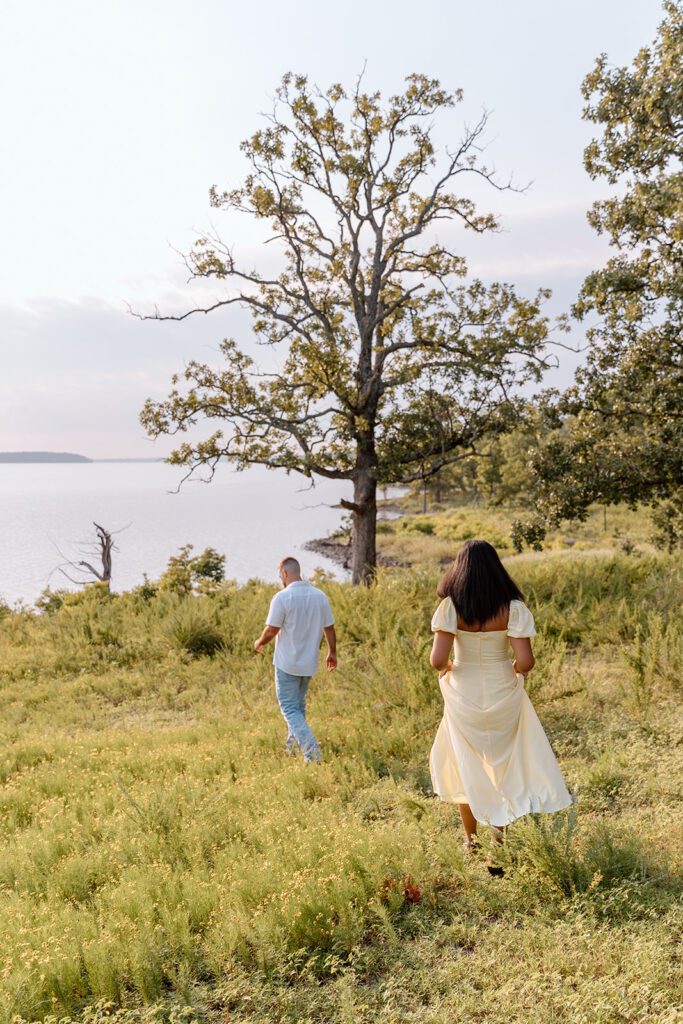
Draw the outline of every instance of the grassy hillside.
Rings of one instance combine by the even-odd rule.
[[[0,620],[0,1024],[48,1016],[132,1024],[137,1021],[352,1022],[447,1024],[462,1022],[667,1022],[683,1020],[683,993],[680,979],[683,719],[680,708],[683,673],[683,564],[672,555],[589,554],[514,558],[510,563],[538,619],[537,668],[529,679],[532,696],[578,802],[573,812],[516,824],[502,857],[508,869],[505,879],[491,879],[480,861],[463,861],[456,811],[432,797],[426,760],[442,709],[435,673],[426,666],[436,576],[430,570],[387,573],[371,591],[327,582],[340,634],[340,670],[314,681],[310,717],[326,754],[325,764],[307,767],[283,754],[284,729],[274,699],[270,662],[250,653],[273,589],[257,583],[184,599],[147,589],[113,599],[95,588],[46,615],[6,613]]]
[[[436,506],[426,514],[418,513],[416,497],[408,496],[399,502],[407,514],[399,518],[381,522],[379,528],[378,547],[381,554],[390,564],[432,566],[436,567],[451,559],[458,544],[470,538],[484,536],[502,553],[513,554],[510,532],[512,520],[524,516],[525,509],[466,505],[450,508]],[[590,511],[585,522],[567,522],[549,533],[544,544],[545,552],[561,553],[593,551],[635,553],[652,553],[654,549],[652,541],[653,526],[649,513],[644,509],[631,510],[624,506],[594,507]]]

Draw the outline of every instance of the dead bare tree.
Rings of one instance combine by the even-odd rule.
[[[101,571],[99,571],[88,562],[82,559],[78,565],[90,572],[99,580],[109,585],[111,580],[112,566],[112,553],[114,549],[114,544],[112,534],[100,525],[94,522],[101,561]]]
[[[83,558],[78,560],[68,559],[58,547],[54,545],[60,556],[66,560],[55,568],[50,575],[55,572],[59,572],[72,583],[82,586],[95,582],[101,582],[110,587],[112,575],[112,555],[114,551],[118,551],[114,541],[115,534],[123,531],[110,531],[93,521],[96,535],[93,541],[84,542],[82,553],[87,554],[90,561]],[[99,556],[100,568],[93,564],[94,556]]]

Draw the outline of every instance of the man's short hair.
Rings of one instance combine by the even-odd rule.
[[[290,575],[301,575],[301,569],[299,561],[295,558],[291,556],[287,556],[280,561],[278,569],[286,571]]]

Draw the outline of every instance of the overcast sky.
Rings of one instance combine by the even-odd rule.
[[[465,100],[441,127],[448,137],[458,138],[462,122],[490,109],[489,155],[502,173],[533,184],[525,194],[492,195],[489,208],[501,213],[505,232],[482,239],[461,238],[473,274],[515,282],[523,292],[551,286],[555,310],[567,309],[586,273],[605,259],[605,244],[587,227],[585,211],[607,186],[590,182],[582,167],[582,151],[593,132],[581,119],[580,83],[602,50],[617,64],[629,63],[639,47],[650,42],[662,17],[659,0],[424,0],[420,2],[349,0],[342,5],[274,0],[238,5],[222,0],[3,0],[0,12],[0,356],[0,449],[70,450],[96,457],[165,454],[171,446],[146,440],[136,419],[146,396],[163,397],[171,373],[192,357],[211,359],[217,342],[229,333],[251,349],[248,318],[236,311],[177,324],[142,323],[127,316],[125,303],[178,309],[197,300],[177,257],[211,221],[248,262],[261,259],[259,238],[245,221],[223,220],[208,208],[208,187],[237,185],[245,171],[238,143],[257,128],[283,72],[302,71],[323,88],[335,81],[350,84],[367,61],[366,86],[394,93],[410,71],[424,72],[465,91]],[[569,380],[574,362],[565,355],[557,380]]]

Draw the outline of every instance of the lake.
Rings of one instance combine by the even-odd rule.
[[[141,582],[144,572],[154,579],[164,570],[169,558],[182,544],[193,543],[196,553],[211,545],[226,556],[226,576],[241,581],[256,577],[275,582],[279,558],[291,553],[300,559],[305,576],[318,565],[340,577],[344,572],[320,555],[303,550],[307,541],[324,536],[340,525],[343,511],[331,506],[350,493],[350,483],[322,480],[311,491],[305,478],[257,467],[240,474],[222,465],[212,483],[186,482],[178,493],[172,493],[183,475],[179,469],[162,463],[91,463],[79,464],[0,464],[0,597],[9,604],[21,599],[31,604],[49,583],[53,588],[73,586],[54,568],[67,559],[89,558],[83,546],[94,537],[93,519],[117,535],[112,578],[113,589],[125,590]]]

